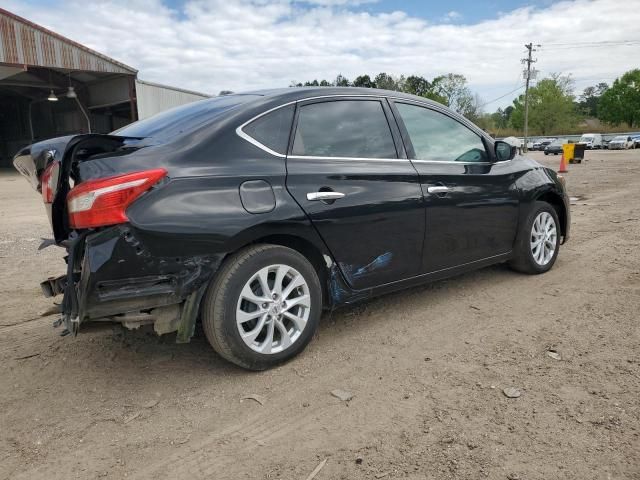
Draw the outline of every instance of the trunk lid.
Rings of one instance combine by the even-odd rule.
[[[77,163],[89,159],[93,156],[117,151],[124,148],[136,150],[143,146],[140,138],[98,134],[83,134],[55,138],[35,143],[22,149],[14,156],[13,165],[20,174],[24,176],[36,191],[42,193],[42,179],[45,169],[53,162],[59,162],[59,172],[56,180],[51,186],[51,203],[44,202],[46,212],[53,230],[55,240],[58,245],[68,238],[70,232],[66,210],[66,197],[77,178],[75,172]]]

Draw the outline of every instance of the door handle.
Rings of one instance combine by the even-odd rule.
[[[306,196],[309,201],[321,201],[334,200],[342,198],[346,195],[340,192],[330,191],[319,191],[317,192],[309,192]]]
[[[433,194],[445,194],[449,192],[449,188],[443,185],[439,185],[437,186],[429,186],[427,189],[428,193]]]

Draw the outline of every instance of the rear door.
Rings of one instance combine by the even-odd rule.
[[[332,253],[347,281],[355,289],[369,288],[416,275],[420,270],[425,223],[422,195],[417,171],[406,157],[399,134],[385,98],[365,97],[334,97],[299,102],[296,112],[293,137],[287,159],[287,188],[309,217]]]
[[[466,125],[444,112],[422,105],[397,101],[392,103],[403,135],[409,156],[419,173],[425,199],[426,223],[423,269],[427,273],[458,266],[510,252],[515,239],[518,217],[518,195],[514,184],[515,173],[511,162],[495,162],[482,137]]]

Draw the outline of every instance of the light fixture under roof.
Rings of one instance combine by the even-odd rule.
[[[58,97],[57,97],[52,89],[51,88],[49,96],[47,98],[48,101],[54,102],[58,101]]]
[[[73,86],[69,86],[66,95],[66,97],[71,99],[76,98],[77,98],[77,95]]]

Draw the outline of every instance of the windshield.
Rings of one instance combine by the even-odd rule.
[[[624,142],[628,139],[627,138],[626,136],[615,136],[612,141],[617,142]]]
[[[565,143],[567,143],[566,139],[555,139],[557,140],[553,140],[550,145],[555,146],[560,146]]]
[[[222,113],[255,99],[257,95],[229,95],[194,102],[168,110],[143,120],[137,121],[111,133],[115,135],[134,137],[152,137],[162,139],[167,139],[192,130],[210,121]]]
[[[580,141],[586,141],[584,142],[592,141],[594,137],[593,135],[583,135]]]

